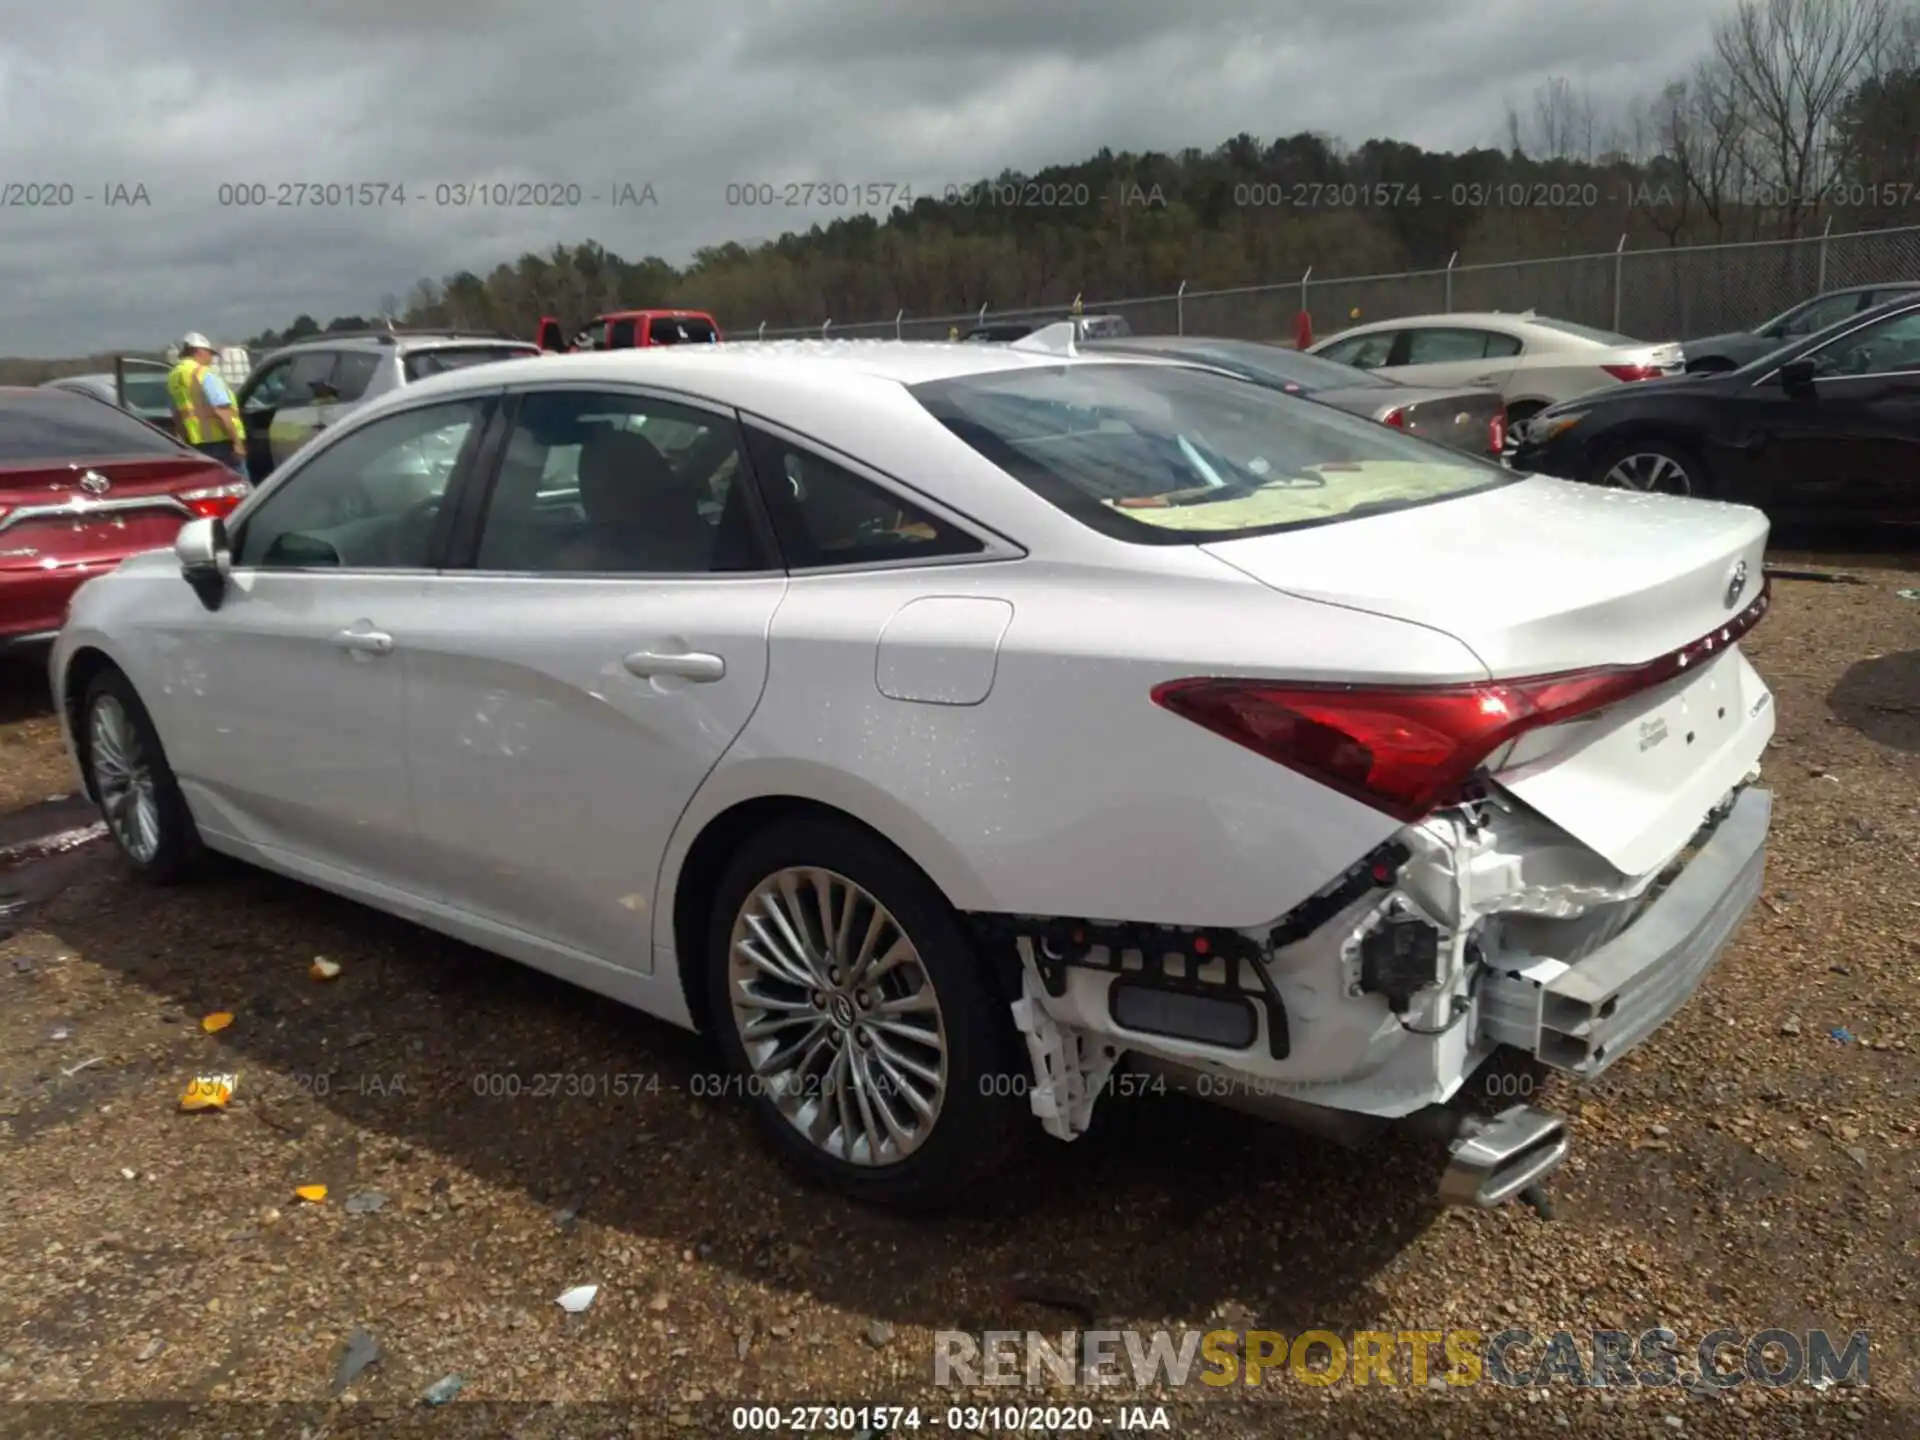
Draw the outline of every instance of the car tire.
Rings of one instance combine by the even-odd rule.
[[[1588,482],[1610,488],[1713,499],[1719,497],[1717,486],[1697,450],[1662,438],[1654,439],[1627,439],[1602,449],[1586,477]]]
[[[123,672],[111,666],[96,675],[86,689],[80,716],[89,787],[100,807],[110,836],[137,874],[154,884],[174,884],[200,873],[207,857],[201,838],[146,707]]]
[[[731,1072],[731,1093],[743,1093],[780,1156],[802,1173],[862,1201],[914,1209],[943,1209],[979,1194],[979,1183],[1004,1165],[1033,1129],[1027,1091],[1030,1075],[1005,997],[956,912],[928,878],[893,847],[858,826],[828,818],[799,817],[775,823],[749,840],[733,858],[718,887],[708,933],[708,998],[712,1029]],[[865,984],[855,972],[867,941]]]

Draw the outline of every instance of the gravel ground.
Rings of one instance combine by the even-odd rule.
[[[1780,705],[1767,778],[1778,796],[1768,892],[1702,993],[1652,1041],[1585,1092],[1547,1081],[1541,1103],[1575,1116],[1573,1158],[1551,1187],[1553,1213],[1441,1211],[1430,1202],[1432,1154],[1409,1144],[1362,1156],[1169,1097],[1113,1104],[1101,1130],[1072,1148],[1050,1144],[964,1216],[927,1221],[867,1213],[797,1185],[756,1141],[742,1104],[708,1094],[716,1062],[700,1042],[505,962],[276,878],[243,872],[170,893],[134,886],[99,845],[5,876],[38,902],[0,931],[0,1432],[383,1434],[725,1434],[734,1403],[915,1403],[935,1434],[951,1403],[1081,1402],[1087,1392],[948,1391],[932,1384],[932,1331],[1156,1326],[1334,1330],[1675,1329],[1686,1356],[1710,1329],[1872,1331],[1871,1387],[1773,1390],[1411,1389],[1306,1386],[1278,1376],[1254,1398],[1205,1388],[1156,1396],[1177,1435],[1901,1435],[1920,1433],[1920,1373],[1908,1332],[1920,1298],[1920,608],[1895,594],[1920,578],[1881,559],[1851,566],[1865,584],[1776,583],[1776,609],[1746,645]],[[72,788],[30,672],[0,702],[0,811]],[[177,1112],[191,1077],[237,1071],[237,1094],[225,1112]],[[379,1356],[326,1408],[356,1326],[376,1340]],[[459,1404],[424,1410],[422,1392],[453,1373],[465,1380]],[[584,1314],[566,1315],[554,1297],[582,1283],[602,1287]],[[143,1411],[69,1405],[108,1398],[199,1407]],[[331,983],[308,976],[316,954],[342,966]]]

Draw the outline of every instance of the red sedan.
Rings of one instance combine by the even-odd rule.
[[[0,650],[50,640],[62,623],[71,594],[84,580],[111,569],[131,554],[169,545],[183,522],[195,516],[226,516],[250,490],[229,468],[181,445],[134,416],[92,397],[56,389],[0,387]]]

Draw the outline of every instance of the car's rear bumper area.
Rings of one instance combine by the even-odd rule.
[[[1669,884],[1624,931],[1571,965],[1552,958],[1501,959],[1483,977],[1476,996],[1481,1032],[1486,1038],[1531,1052],[1544,1063],[1586,1081],[1595,1078],[1648,1037],[1692,996],[1758,897],[1763,881],[1772,803],[1770,791],[1749,786]]]
[[[74,591],[87,579],[118,564],[123,557],[114,557],[98,564],[20,567],[0,566],[0,647],[36,645],[58,633]],[[5,548],[6,536],[0,536],[0,550]]]

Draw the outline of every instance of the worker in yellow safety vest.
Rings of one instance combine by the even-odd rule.
[[[247,451],[245,429],[229,387],[213,366],[214,348],[205,335],[190,331],[180,343],[181,358],[167,376],[166,386],[180,438],[190,447],[226,464],[244,476],[247,472]]]

